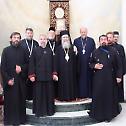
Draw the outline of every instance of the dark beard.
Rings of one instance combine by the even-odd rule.
[[[18,43],[12,42],[10,42],[12,46],[17,47],[19,46],[21,42],[16,42]]]
[[[102,46],[106,46],[106,43],[102,43],[101,47]]]

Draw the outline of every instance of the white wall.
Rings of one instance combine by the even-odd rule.
[[[35,39],[38,39],[39,34],[42,33],[46,33],[49,26],[49,4],[47,0],[0,0],[0,52],[1,52],[3,47],[7,46],[9,43],[9,38],[10,34],[14,31],[20,31],[18,32],[22,33],[22,37],[24,37],[24,32],[26,27],[32,27],[34,30]]]
[[[126,15],[125,15],[125,9],[126,9],[126,0],[122,0],[122,6],[121,6],[122,8],[121,8],[121,33],[122,33],[122,41],[121,42],[123,45],[125,49],[126,50]],[[124,83],[124,96],[126,100],[126,75],[124,76],[124,81],[125,83]],[[126,51],[125,52],[126,52]]]
[[[24,36],[24,31],[26,27],[31,27],[33,28],[35,33],[34,35],[35,39],[38,39],[39,34],[42,33],[46,33],[48,29],[49,25],[49,1],[47,0],[0,0],[0,55],[2,50],[2,49],[9,44],[9,38],[10,34],[14,31],[19,31],[22,35],[23,38]],[[79,35],[79,29],[81,25],[85,25],[88,27],[89,31],[89,35],[93,37],[96,41],[97,43],[98,37],[98,36],[109,31],[116,30],[121,30],[121,0],[70,0],[70,29],[72,38],[78,37]]]
[[[99,35],[103,34],[109,31],[118,30],[120,30],[121,20],[121,0],[70,0],[70,11],[71,21],[70,19],[71,25],[71,33],[73,37],[75,37],[79,35],[79,28],[81,25],[85,25],[88,27],[89,31],[89,35],[91,35],[96,41],[97,42]]]

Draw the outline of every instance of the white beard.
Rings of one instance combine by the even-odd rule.
[[[71,45],[70,46],[70,42],[62,42],[62,45],[63,49],[69,49]]]

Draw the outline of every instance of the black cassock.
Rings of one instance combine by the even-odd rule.
[[[55,39],[53,40],[48,40],[47,47],[48,47],[52,50],[53,56],[54,57],[55,57],[55,53],[56,49],[60,44],[61,46],[60,42],[55,41]],[[58,83],[57,85],[58,82],[57,81],[53,81],[54,85],[54,93],[55,91],[54,95],[55,93],[55,98],[59,97],[58,96]],[[54,58],[53,57],[53,59],[54,59]]]
[[[43,48],[39,46],[33,50],[33,53],[30,59],[29,66],[29,77],[34,76],[36,77],[36,80],[33,84],[35,85],[35,90],[33,98],[33,113],[37,114],[35,115],[39,117],[41,116],[52,115],[53,115],[55,111],[54,108],[55,108],[54,103],[54,89],[52,81],[53,67],[53,61],[52,59],[53,57],[51,49],[47,47],[45,48]]]
[[[116,51],[112,48],[110,47],[99,47],[98,49],[93,52],[90,63],[90,67],[93,69],[96,63],[100,63],[103,64],[103,68],[99,70],[94,69],[92,89],[92,103],[90,113],[89,115],[93,118],[99,121],[111,120],[113,118],[120,113],[119,109],[118,100],[118,86],[116,80],[117,76],[121,78],[122,74],[122,70],[121,65],[120,58]]]
[[[21,46],[26,50],[29,56],[30,56],[30,52],[32,55],[32,50],[40,45],[38,43],[37,41],[32,39],[33,40],[23,39],[21,42]],[[30,80],[28,79],[27,78],[26,85],[26,99],[28,100],[32,100],[33,98],[34,86]],[[32,45],[32,41],[33,43],[33,48]],[[28,57],[28,59],[29,59],[29,58]]]
[[[66,101],[73,100],[77,97],[78,88],[77,87],[77,70],[76,59],[77,57],[74,51],[73,52],[73,47],[70,48],[68,53],[69,57],[69,58],[68,62],[65,58],[65,52],[63,48],[61,47],[63,46],[59,46],[56,51],[55,60],[56,58],[55,62],[56,60],[55,66],[56,64],[55,70],[57,74],[59,79],[58,82],[58,99],[62,101]]]
[[[116,43],[112,45],[114,46],[112,47],[114,47],[118,50],[120,58],[121,58],[121,61],[123,69],[123,73],[122,80],[118,85],[118,94],[119,102],[124,102],[124,82],[123,77],[126,73],[126,60],[124,48],[121,44]]]
[[[25,91],[26,89],[25,84],[27,76],[28,58],[27,58],[28,56],[26,52],[21,46],[15,47],[11,45],[10,46],[4,49],[2,54],[1,63],[1,70],[3,79],[4,97],[4,124],[9,125],[15,124],[16,125],[20,124],[25,123],[26,117],[26,109],[25,102],[26,98]],[[16,74],[15,68],[16,70],[16,65],[17,65],[21,66],[21,70],[22,70],[20,74]],[[11,79],[14,78],[14,85],[9,87],[8,82]]]

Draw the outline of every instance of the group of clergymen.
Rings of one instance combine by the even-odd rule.
[[[37,117],[48,116],[52,116],[55,112],[55,106],[54,104],[55,100],[63,102],[78,101],[84,100],[88,98],[92,98],[92,102],[90,107],[89,116],[99,121],[110,121],[120,113],[120,108],[119,103],[124,101],[123,77],[126,72],[126,62],[124,48],[121,44],[118,44],[119,36],[119,31],[109,32],[107,34],[99,36],[99,46],[96,50],[94,39],[88,36],[88,32],[87,28],[83,27],[80,28],[80,37],[76,38],[72,43],[68,30],[64,30],[60,32],[60,36],[58,41],[55,40],[56,36],[54,27],[50,27],[47,35],[41,34],[38,42],[33,39],[33,28],[26,28],[25,35],[26,33],[26,38],[21,40],[21,34],[18,32],[13,32],[10,37],[10,45],[3,49],[1,60],[1,71],[3,83],[4,97],[4,125],[18,125],[26,123],[26,100],[33,100],[33,112]]]

